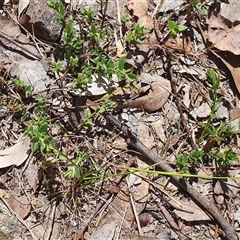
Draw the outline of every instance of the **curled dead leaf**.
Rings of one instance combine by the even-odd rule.
[[[25,140],[16,144],[13,146],[6,149],[0,151],[0,168],[3,168],[8,167],[12,165],[20,166],[28,157],[30,152],[30,138],[25,138]]]
[[[232,22],[229,20],[225,18],[220,15],[216,15],[216,14],[217,13],[213,12],[208,20],[209,27],[208,30],[208,37],[209,41],[213,43],[216,48],[223,51],[229,51],[235,54],[235,55],[239,55],[240,53],[240,37],[240,24],[233,26]]]
[[[16,193],[12,193],[9,197],[8,199],[8,203],[12,211],[18,216],[24,219],[29,215],[31,209],[31,205],[27,197],[23,195],[22,196],[18,196]]]
[[[138,24],[148,30],[152,30],[154,27],[154,23],[152,18],[148,15],[143,15],[145,16],[141,16],[138,20]]]
[[[147,15],[148,8],[148,4],[147,0],[129,0],[129,3],[128,1],[127,6],[128,10],[133,11],[133,14],[138,17],[140,18],[142,16]]]
[[[165,79],[160,79],[163,81],[160,83],[163,83],[167,85],[163,85],[158,82],[153,82],[151,85],[151,90],[148,94],[142,97],[136,98],[135,100],[125,101],[124,103],[120,103],[118,104],[118,108],[137,108],[142,109],[148,112],[154,112],[160,109],[166,102],[167,101],[171,91],[171,87],[169,81]]]

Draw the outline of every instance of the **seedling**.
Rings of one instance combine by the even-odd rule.
[[[124,13],[121,17],[121,21],[124,23],[128,22],[132,19],[131,18],[129,15],[125,14]]]
[[[19,91],[18,91],[21,96],[21,98],[27,98],[31,96],[32,94],[32,87],[31,85],[27,85],[26,83],[18,78],[17,78],[13,80],[13,82],[19,89]]]
[[[186,30],[187,28],[187,27],[183,25],[179,25],[174,22],[175,21],[169,20],[168,19],[168,24],[167,24],[170,30],[171,37],[175,39],[178,35],[180,33]]]
[[[149,30],[147,30],[142,26],[141,26],[138,24],[137,24],[134,29],[131,34],[126,35],[125,40],[130,43],[137,43],[141,44],[145,36],[145,35],[149,33]]]
[[[190,3],[195,9],[199,9],[203,11],[204,14],[207,14],[208,12],[208,8],[206,4],[199,2],[201,1],[195,0],[191,0]],[[209,1],[212,2],[214,1]]]

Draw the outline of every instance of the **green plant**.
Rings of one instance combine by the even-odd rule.
[[[108,41],[107,36],[107,31],[98,26],[98,22],[92,9],[81,9],[82,18],[86,29],[88,29],[88,34],[82,33],[78,33],[76,29],[74,28],[72,19],[67,19],[64,7],[61,2],[55,2],[51,0],[48,2],[49,6],[55,9],[58,14],[58,20],[64,26],[63,35],[64,46],[65,52],[64,57],[67,62],[67,68],[63,70],[63,66],[62,62],[53,63],[53,71],[60,71],[71,72],[75,78],[74,88],[78,88],[85,90],[88,84],[92,83],[92,76],[95,74],[105,76],[110,82],[114,74],[118,76],[120,80],[126,79],[130,86],[137,77],[128,70],[125,69],[126,58],[120,58],[116,60],[109,57],[105,52],[102,46]],[[90,42],[88,52],[84,53],[83,42]],[[141,37],[144,30],[141,28],[137,27],[136,32],[137,36]],[[81,56],[87,55],[86,61],[82,61]],[[83,39],[79,37],[83,35]]]
[[[145,35],[149,33],[149,30],[147,30],[142,26],[141,26],[138,24],[137,24],[131,33],[126,35],[125,40],[130,43],[139,43],[141,44]]]
[[[175,21],[170,20],[169,19],[167,24],[169,29],[170,29],[170,33],[172,38],[176,38],[178,35],[180,33],[186,30],[187,28],[187,27],[183,25],[179,25],[174,22]]]
[[[53,62],[52,71],[55,72],[62,72],[63,70],[63,62],[59,61],[54,63]]]
[[[131,19],[131,17],[127,14],[122,14],[121,19],[122,22],[125,23],[130,21]]]
[[[24,134],[25,136],[29,136],[31,139],[31,149],[34,153],[35,152],[40,149],[41,154],[51,156],[55,154],[54,148],[53,145],[56,141],[52,136],[48,134],[48,130],[50,122],[50,120],[46,112],[46,105],[43,99],[39,97],[38,101],[38,105],[34,108],[35,118],[28,121],[27,122],[28,127]]]
[[[190,0],[190,3],[195,9],[202,10],[204,14],[207,14],[208,12],[208,7],[206,3],[202,3],[198,0]],[[212,2],[211,0],[210,2]]]
[[[179,167],[180,167],[180,171],[183,173],[189,173],[189,170],[190,164],[188,156],[185,156],[181,154],[178,154],[174,157],[176,157],[176,161]]]
[[[28,85],[23,81],[18,78],[17,78],[13,80],[13,83],[17,86],[19,91],[18,91],[22,99],[30,97],[32,94],[32,86],[30,85]]]
[[[189,171],[189,167],[196,163],[200,163],[201,165],[204,161],[215,161],[219,165],[230,165],[234,161],[238,159],[236,152],[231,149],[222,150],[222,145],[233,137],[236,133],[232,127],[226,123],[221,123],[216,126],[216,114],[219,109],[220,105],[223,100],[223,96],[219,96],[218,91],[220,84],[220,79],[216,72],[212,70],[208,70],[206,73],[207,80],[211,85],[209,91],[209,97],[212,103],[211,106],[211,111],[209,115],[208,120],[200,125],[201,126],[200,131],[201,133],[197,142],[200,147],[202,144],[202,148],[197,148],[193,150],[187,155],[180,154],[176,155],[176,160],[182,172],[186,173]]]

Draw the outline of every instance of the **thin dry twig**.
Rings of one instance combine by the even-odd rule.
[[[102,200],[101,200],[97,206],[95,210],[86,221],[82,226],[80,230],[76,233],[75,240],[81,239],[84,233],[92,220],[103,206],[105,203],[107,199],[109,199],[112,195],[112,193],[108,192],[110,193],[105,194],[102,198],[106,200]],[[119,177],[113,182],[117,185],[118,185],[125,176],[126,171],[127,173],[127,168],[121,172]],[[126,167],[130,167],[134,164],[135,160],[134,158],[130,158],[127,163],[126,166]]]
[[[134,197],[131,191],[129,191],[130,195],[130,198],[133,211],[137,225],[138,229],[139,235],[143,235],[143,231],[142,231],[140,222],[139,220],[137,211],[135,205]]]

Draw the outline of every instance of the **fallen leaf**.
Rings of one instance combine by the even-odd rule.
[[[145,15],[140,17],[139,16],[138,23],[141,27],[143,27],[148,30],[152,30],[154,27],[154,23],[152,17],[149,16],[149,15]]]
[[[162,107],[166,102],[167,101],[171,91],[171,86],[170,82],[166,79],[159,76],[152,76],[149,74],[142,74],[144,75],[140,78],[142,82],[152,82],[150,86],[151,86],[151,89],[147,95],[137,98],[133,100],[123,102],[118,104],[118,108],[137,108],[142,109],[148,112],[152,112],[156,111]]]
[[[123,46],[121,41],[119,39],[116,43],[117,51],[117,57],[121,57],[125,56],[124,51],[125,50]]]
[[[1,29],[0,33],[2,34],[6,34],[9,37],[13,37],[11,38],[16,39],[21,33],[21,31],[17,23],[16,23],[10,19],[4,16],[1,16],[0,14],[0,31]]]
[[[97,75],[92,75],[92,82],[87,85],[86,91],[82,92],[81,95],[82,96],[97,96],[102,95],[107,93],[111,93],[119,86],[118,82],[119,82],[118,76],[114,74],[112,80],[110,81],[105,77],[99,74]]]
[[[189,202],[185,202],[181,201],[182,211],[175,209],[173,212],[180,218],[184,220],[189,222],[196,221],[209,221],[210,219],[208,215],[191,200]]]
[[[220,58],[225,65],[229,70],[233,78],[235,84],[239,93],[240,93],[240,61],[239,57],[234,54],[229,52],[225,52],[215,51],[212,50],[211,52],[217,57]]]
[[[233,26],[232,22],[218,14],[216,16],[216,12],[212,12],[210,17],[207,21],[209,25],[208,30],[208,37],[209,41],[213,43],[214,47],[220,50],[225,51],[229,51],[235,54],[235,55],[239,55],[240,53],[240,24]]]
[[[30,164],[29,164],[24,173],[25,176],[28,182],[28,183],[33,190],[35,191],[39,183],[39,175],[38,168],[39,170],[37,163],[32,163]]]
[[[149,129],[149,127],[144,123],[140,122],[137,130],[137,135],[140,141],[149,148],[151,149],[152,148],[154,144],[154,140],[155,140]]]
[[[189,113],[193,116],[191,117],[197,118],[197,117],[201,118],[205,118],[209,116],[211,111],[211,109],[208,103],[204,102],[206,103],[202,103],[198,108],[194,108],[194,110]]]
[[[19,0],[18,7],[18,19],[19,19],[21,14],[26,10],[29,4],[30,0]]]
[[[29,215],[31,209],[31,205],[27,197],[23,195],[21,196],[19,196],[15,193],[11,193],[7,201],[10,207],[13,212],[17,214],[16,215],[24,219]]]
[[[6,149],[0,151],[0,168],[3,168],[8,167],[12,165],[20,166],[28,157],[30,152],[30,138],[25,138],[24,141],[18,143],[13,146]]]
[[[140,17],[146,15],[147,15],[148,7],[148,1],[146,0],[129,0],[127,4],[127,6],[128,10],[132,10],[134,15],[138,17]]]
[[[155,121],[151,123],[152,127],[153,127],[154,131],[159,139],[163,142],[167,141],[166,140],[166,137],[165,132],[163,127],[164,125],[163,121],[164,123],[164,121],[160,119],[160,120]]]
[[[233,22],[238,21],[240,20],[239,13],[240,5],[240,1],[233,0],[229,0],[224,2],[222,1],[220,4],[220,12],[219,12],[223,17],[228,19],[232,21]]]
[[[110,240],[114,239],[115,230],[117,226],[116,222],[115,221],[111,221],[110,223],[105,224],[99,228],[90,236],[89,240]]]

